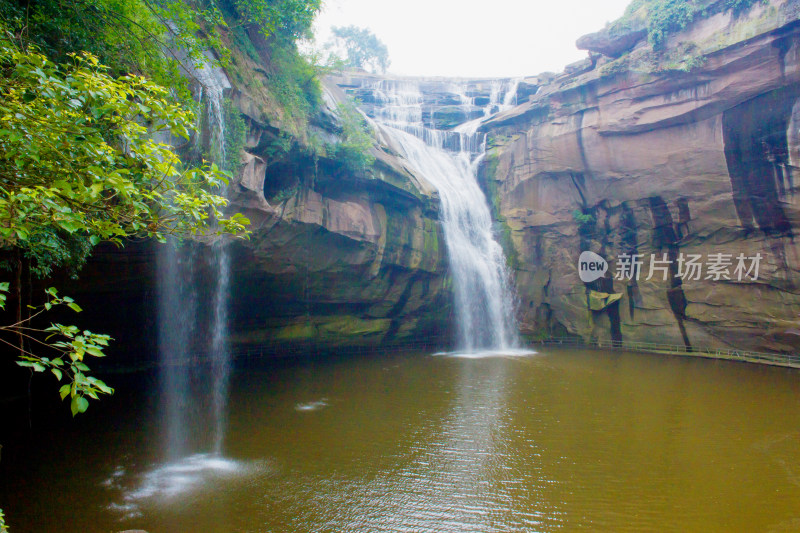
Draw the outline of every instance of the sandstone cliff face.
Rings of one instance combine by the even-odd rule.
[[[231,209],[242,212],[252,220],[252,239],[235,244],[233,290],[234,344],[312,342],[324,345],[374,345],[382,343],[402,343],[448,331],[447,311],[450,298],[445,286],[446,261],[438,219],[438,198],[433,189],[404,166],[403,162],[375,145],[371,151],[376,163],[364,171],[355,171],[335,159],[313,154],[300,143],[278,154],[273,150],[273,133],[263,126],[263,118],[240,104],[247,120],[249,132],[241,169],[230,191]],[[346,97],[335,85],[325,84],[326,108],[314,120],[317,137],[337,142],[338,124],[336,105]]]
[[[509,254],[514,257],[523,333],[533,336],[570,334],[593,338],[789,351],[800,347],[800,338],[792,332],[800,323],[800,249],[795,238],[800,222],[797,191],[800,177],[800,1],[774,0],[737,16],[723,10],[670,37],[665,53],[655,53],[637,27],[616,42],[596,36],[580,43],[596,52],[583,68],[559,76],[524,103],[484,124],[491,148],[481,174],[510,237]],[[578,277],[578,255],[585,250],[595,251],[610,261],[609,275],[584,285]],[[621,254],[639,254],[644,262],[638,281],[613,279]],[[757,279],[745,276],[740,282],[736,270],[738,255],[762,257]],[[623,294],[621,301],[601,311],[588,310],[591,291]],[[713,254],[721,254],[731,279],[706,279]],[[677,270],[690,255],[699,255],[704,267],[698,280]],[[662,262],[649,281],[651,253]]]

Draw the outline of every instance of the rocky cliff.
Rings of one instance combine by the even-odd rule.
[[[249,56],[233,46],[233,62],[228,69],[214,68],[205,81],[219,87],[237,120],[227,120],[224,134],[209,131],[216,120],[202,118],[202,130],[188,150],[213,152],[209,139],[233,136],[232,123],[244,130],[241,159],[232,166],[234,178],[225,191],[230,201],[228,212],[243,212],[251,221],[249,240],[231,240],[230,319],[231,342],[236,350],[262,346],[291,348],[310,344],[323,348],[403,344],[428,339],[434,344],[449,335],[451,294],[448,286],[445,251],[438,219],[439,199],[435,190],[388,147],[373,139],[362,164],[353,164],[341,156],[345,125],[344,109],[350,101],[336,84],[323,81],[321,101],[302,125],[264,89],[270,82],[272,61],[265,41],[254,29],[249,36],[254,47]],[[117,351],[136,350],[136,357],[156,352],[160,293],[158,268],[160,243],[127,243],[123,250],[108,246],[98,247],[77,282],[62,280],[60,286],[87,308],[82,321],[115,337]],[[188,306],[197,309],[193,318],[175,320],[175,326],[191,329],[191,336],[206,337],[216,275],[210,249],[211,239],[184,244],[177,256]]]
[[[523,333],[530,336],[563,335],[696,346],[722,346],[787,352],[800,347],[800,266],[796,236],[800,223],[797,192],[800,180],[800,6],[797,0],[772,0],[738,13],[710,1],[704,16],[668,38],[662,50],[653,50],[643,20],[626,21],[580,40],[578,45],[591,51],[589,57],[554,78],[531,78],[525,82],[541,87],[529,100],[483,124],[491,148],[482,169],[483,182],[509,237],[507,247],[515,268]],[[578,255],[587,249],[596,252],[610,262],[607,276],[591,283],[582,283],[578,274]],[[639,275],[620,276],[633,255],[642,261]],[[622,296],[608,307],[597,303],[604,293]],[[760,254],[757,277],[751,267]],[[689,260],[700,266],[692,271]]]
[[[515,274],[522,333],[530,338],[564,335],[706,347],[732,347],[791,352],[800,346],[800,263],[794,237],[800,223],[796,194],[800,174],[800,0],[771,0],[734,13],[723,0],[704,0],[703,14],[656,49],[648,39],[646,2],[626,18],[578,41],[590,56],[559,73],[521,79],[508,103],[517,105],[481,123],[489,147],[479,174],[498,221],[497,230]],[[253,220],[251,240],[233,243],[231,328],[235,345],[315,343],[325,346],[364,346],[449,337],[452,322],[447,263],[438,220],[439,199],[432,187],[400,158],[378,131],[369,150],[375,162],[357,170],[335,155],[343,136],[345,92],[358,99],[368,117],[378,112],[381,77],[358,74],[338,76],[325,82],[323,103],[301,132],[260,87],[269,81],[270,58],[255,34],[253,52],[235,56],[237,68],[224,74],[225,93],[244,122],[245,142],[229,193],[234,208]],[[87,296],[124,294],[125,306],[91,298],[89,307],[125,345],[134,338],[129,325],[155,326],[157,287],[153,247],[147,244],[98,253],[83,277],[91,286]],[[394,79],[391,84],[413,83],[423,100],[421,121],[462,143],[454,127],[482,117],[497,101],[498,80]],[[584,284],[578,274],[578,256],[589,249],[610,263],[606,277]],[[214,276],[202,251],[188,254],[201,284]],[[638,272],[621,272],[631,258],[642,263]],[[85,285],[64,288],[79,298]]]

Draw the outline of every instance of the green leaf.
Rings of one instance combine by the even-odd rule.
[[[51,372],[56,376],[59,381],[62,379],[62,371],[57,368],[51,368]]]
[[[81,312],[82,310],[82,308],[77,304],[73,302],[69,302],[68,304],[67,302],[68,307],[72,309],[73,311],[77,312]]]
[[[106,394],[113,394],[114,390],[114,389],[105,384],[104,382],[98,379],[96,379],[94,384],[99,390]]]
[[[85,412],[88,408],[89,404],[88,400],[82,396],[73,396],[70,407],[73,416],[75,416],[79,413]]]
[[[86,348],[86,352],[96,357],[105,357],[105,355],[101,349],[95,346],[87,346]]]
[[[62,400],[63,400],[70,394],[72,385],[68,383],[60,387],[59,391],[61,399]]]

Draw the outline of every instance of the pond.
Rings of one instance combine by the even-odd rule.
[[[233,375],[224,455],[197,454],[163,464],[156,376],[108,377],[120,387],[117,396],[91,408],[83,419],[35,432],[29,442],[9,444],[3,453],[1,505],[13,532],[103,532],[142,528],[150,533],[211,532],[502,532],[574,530],[619,531],[800,531],[800,375],[797,371],[731,362],[665,356],[544,348],[536,355],[465,358],[448,355],[408,354],[268,362],[240,367]]]

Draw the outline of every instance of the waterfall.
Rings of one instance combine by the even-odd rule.
[[[193,244],[178,248],[173,241],[158,249],[158,347],[161,364],[160,369],[161,396],[165,419],[165,450],[167,459],[173,461],[205,449],[216,455],[222,454],[227,420],[227,402],[230,367],[229,329],[230,253],[225,238],[203,248],[209,251],[207,274],[214,284],[204,283],[198,267],[200,260]],[[197,140],[199,146],[204,147],[212,160],[221,165],[225,157],[225,128],[223,112],[223,94],[231,86],[222,71],[211,66],[210,57],[200,63],[187,61],[186,65],[198,82],[198,100],[207,110],[207,137]],[[199,367],[191,360],[197,355],[208,357],[209,365]],[[209,285],[214,289],[210,294],[202,290]]]
[[[213,311],[211,344],[212,370],[212,397],[213,439],[212,451],[216,454],[221,454],[227,421],[227,408],[228,386],[230,370],[230,354],[228,321],[230,262],[230,257],[227,244],[223,241],[213,245],[214,255],[214,263],[216,270],[216,284],[213,305]]]
[[[204,96],[207,111],[208,129],[209,134],[208,145],[210,158],[221,166],[225,160],[225,127],[223,111],[223,97],[224,91],[231,88],[230,83],[224,73],[218,68],[213,67],[213,58],[206,56],[198,63],[192,64],[191,69],[199,85],[199,92],[201,104]]]
[[[388,139],[420,174],[438,190],[441,200],[440,218],[446,243],[454,291],[459,350],[469,352],[515,348],[517,341],[513,293],[503,251],[492,232],[493,222],[487,201],[477,182],[476,171],[485,151],[485,138],[477,130],[480,119],[466,123],[452,131],[441,131],[424,125],[422,121],[423,96],[415,83],[383,80],[373,86],[376,105],[374,120]],[[501,85],[492,91],[489,106],[499,106],[507,100],[511,87],[509,83],[505,91]],[[474,99],[466,97],[464,87],[457,87],[462,106],[472,108]]]
[[[186,360],[190,357],[192,341],[195,335],[196,294],[194,280],[194,256],[188,248],[180,247],[172,240],[165,245],[159,246],[157,254],[158,296],[158,344],[160,364],[159,377],[161,408],[163,415],[163,446],[167,459],[174,460],[185,455],[190,438],[187,421],[191,415],[190,401],[191,377],[186,370]]]

